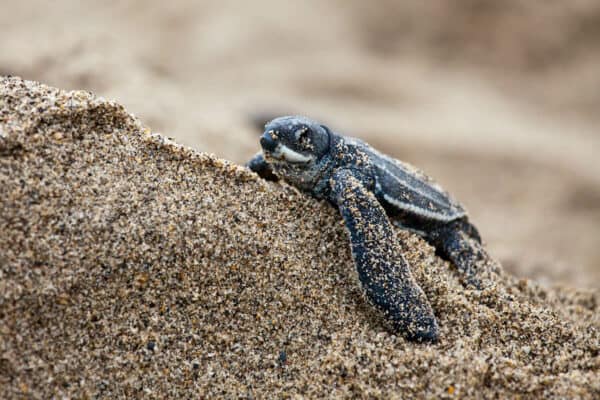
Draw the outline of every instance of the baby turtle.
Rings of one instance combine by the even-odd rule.
[[[327,127],[307,118],[298,116],[284,116],[266,123],[265,131],[260,140],[262,151],[247,164],[250,169],[269,180],[280,178],[319,199],[326,199],[339,209],[350,237],[351,250],[360,281],[368,299],[386,316],[395,331],[399,331],[410,340],[435,342],[438,337],[438,326],[432,309],[424,293],[413,277],[408,264],[394,243],[395,238],[391,223],[417,233],[434,246],[438,254],[455,265],[465,285],[481,289],[481,282],[477,275],[476,264],[484,255],[479,234],[474,226],[469,223],[465,210],[432,180],[414,167],[385,155],[359,140],[334,133]]]

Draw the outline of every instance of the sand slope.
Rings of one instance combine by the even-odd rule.
[[[244,169],[210,155],[177,146],[164,137],[153,135],[116,103],[97,98],[86,92],[66,92],[16,78],[2,78],[0,85],[0,343],[0,398],[16,398],[26,395],[39,399],[61,394],[77,397],[152,397],[245,396],[258,397],[321,396],[444,397],[483,397],[523,395],[533,397],[600,397],[600,326],[598,293],[563,289],[545,290],[503,274],[492,288],[482,292],[463,290],[450,266],[434,256],[433,249],[415,236],[398,231],[398,238],[418,280],[431,300],[441,326],[441,342],[435,345],[417,345],[390,334],[360,294],[342,224],[335,209],[302,195],[288,186],[263,182]]]

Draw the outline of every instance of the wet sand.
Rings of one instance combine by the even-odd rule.
[[[549,289],[500,271],[491,287],[483,291],[464,290],[451,266],[436,257],[432,248],[413,234],[397,231],[398,244],[429,299],[440,324],[440,343],[433,345],[414,344],[390,333],[361,295],[342,222],[335,209],[301,194],[289,186],[261,181],[248,171],[228,161],[178,145],[144,127],[120,105],[81,91],[67,92],[15,78],[2,78],[0,85],[0,367],[0,398],[96,397],[291,397],[295,396],[485,398],[519,396],[533,398],[592,398],[600,396],[600,302],[598,292],[561,288]]]

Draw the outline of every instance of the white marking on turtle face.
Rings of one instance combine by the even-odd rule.
[[[295,151],[284,145],[278,144],[275,150],[271,154],[272,157],[277,159],[284,160],[291,163],[307,163],[311,161],[312,157],[304,155]]]

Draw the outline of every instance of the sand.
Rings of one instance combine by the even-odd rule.
[[[434,345],[414,344],[390,333],[362,296],[351,259],[346,233],[336,210],[283,184],[263,182],[243,167],[185,147],[151,132],[121,106],[83,91],[64,91],[17,78],[2,78],[0,85],[0,367],[0,398],[93,398],[287,397],[486,398],[520,396],[526,398],[600,397],[600,300],[598,291],[544,288],[500,271],[493,285],[484,291],[465,290],[450,265],[436,257],[432,248],[413,234],[397,231],[397,244],[413,268],[414,276],[426,293],[439,320],[441,341]]]

